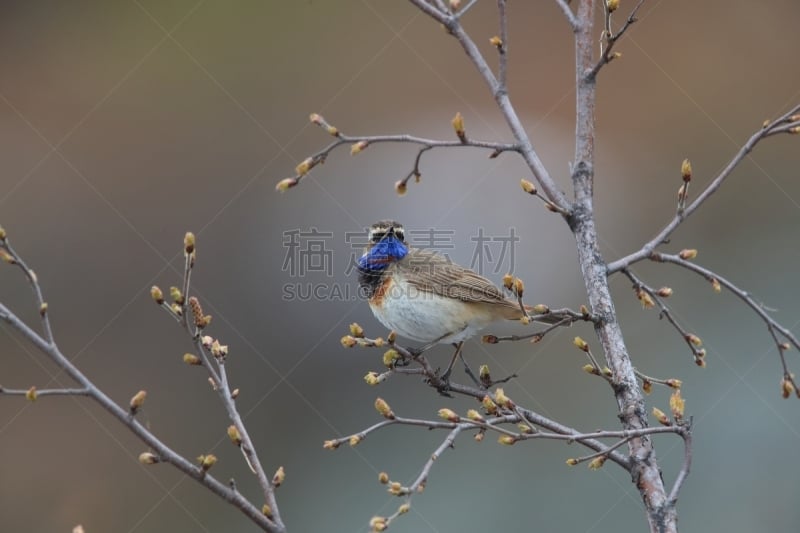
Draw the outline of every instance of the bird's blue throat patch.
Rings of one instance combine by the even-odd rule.
[[[385,269],[392,263],[401,260],[407,255],[408,251],[407,246],[393,235],[389,235],[375,245],[358,260],[358,266],[359,270],[368,272],[381,271]]]

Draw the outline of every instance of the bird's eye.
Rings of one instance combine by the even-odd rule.
[[[404,242],[404,230],[401,228],[395,228],[394,230],[394,234],[399,241]]]

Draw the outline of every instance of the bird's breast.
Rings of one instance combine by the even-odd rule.
[[[406,281],[403,276],[396,274],[386,275],[369,300],[370,306],[374,314],[383,325],[404,337],[423,342],[439,340],[444,343],[458,342],[474,335],[494,319],[485,307],[421,290]]]

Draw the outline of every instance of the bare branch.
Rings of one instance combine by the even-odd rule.
[[[567,212],[571,211],[571,206],[565,195],[558,187],[534,149],[530,140],[509,98],[506,90],[501,85],[478,48],[460,24],[458,18],[443,16],[440,12],[432,13],[433,9],[422,0],[409,0],[417,7],[443,25],[457,40],[487,85],[492,95],[504,116],[519,146],[518,150],[550,201],[563,210]]]
[[[507,29],[508,25],[506,10],[506,0],[497,0],[499,19],[499,44],[496,45],[499,57],[498,76],[498,82],[500,91],[507,92],[507,74],[508,52],[508,33]]]
[[[383,143],[412,144],[420,147],[415,158],[411,171],[394,185],[399,192],[404,192],[404,188],[412,177],[419,179],[422,174],[420,167],[421,156],[429,150],[444,148],[467,147],[491,150],[489,157],[493,158],[507,151],[520,152],[520,147],[515,144],[478,140],[465,137],[457,140],[442,140],[432,139],[405,134],[393,135],[361,136],[346,135],[330,124],[318,114],[312,114],[310,119],[337,139],[322,149],[313,154],[297,165],[295,176],[280,181],[276,186],[277,190],[284,191],[299,184],[302,179],[316,166],[324,163],[329,155],[338,148],[344,145],[351,145],[351,155],[357,155],[371,145]]]
[[[679,493],[683,485],[691,470],[692,458],[692,441],[691,428],[693,421],[690,417],[689,423],[681,427],[682,431],[679,433],[684,442],[684,461],[675,481],[668,497],[671,506],[674,507],[677,501]]]
[[[794,334],[775,320],[768,314],[763,305],[754,300],[747,292],[725,278],[708,269],[675,255],[659,253],[653,253],[650,258],[652,261],[676,264],[705,278],[710,283],[715,283],[727,289],[754,311],[757,316],[765,323],[769,332],[776,344],[783,370],[783,379],[792,385],[792,388],[800,399],[800,391],[793,375],[790,371],[784,353],[789,346],[779,340],[778,334],[800,351],[800,342]]]
[[[576,17],[569,5],[569,2],[566,0],[556,0],[556,3],[562,11],[567,19],[570,26],[574,31],[577,27],[578,22]]]
[[[12,247],[6,235],[4,230],[0,227],[0,251],[5,261],[15,265],[22,271],[29,283],[33,292],[34,298],[40,317],[44,338],[49,344],[53,344],[54,340],[50,323],[48,309],[48,305],[44,300],[43,294],[36,274],[15,251]]]
[[[646,0],[640,0],[631,12],[623,25],[617,33],[613,33],[611,23],[612,13],[610,9],[608,0],[603,0],[605,28],[601,38],[601,47],[600,58],[594,67],[587,73],[587,77],[594,79],[602,68],[616,57],[612,52],[614,46],[626,32],[637,20],[636,15]]]
[[[26,390],[20,389],[11,389],[0,386],[0,395],[19,396],[24,396],[35,399],[46,396],[90,396],[90,389],[82,388],[43,389],[37,389],[34,387]]]
[[[741,162],[755,147],[762,140],[770,136],[781,133],[795,133],[794,129],[800,127],[800,104],[775,120],[767,123],[752,135],[722,170],[709,184],[695,200],[682,211],[677,213],[673,219],[652,239],[637,251],[613,262],[608,265],[608,273],[612,274],[648,257],[654,252],[657,247],[668,242],[669,238],[679,225],[694,212],[712,195],[716,192]]]
[[[457,12],[456,17],[460,19],[462,17],[476,4],[478,0],[469,0],[467,4],[461,9]]]
[[[699,338],[695,335],[689,332],[678,323],[674,317],[671,311],[657,291],[646,284],[627,268],[621,271],[625,275],[631,280],[638,295],[642,293],[647,294],[647,299],[639,296],[640,301],[642,301],[644,307],[652,306],[652,303],[648,304],[647,302],[653,302],[660,308],[659,318],[666,318],[669,323],[677,330],[681,337],[686,343],[693,354],[695,363],[699,366],[705,366],[705,360],[706,350],[700,347],[699,342]],[[650,378],[651,381],[660,382],[657,380]]]
[[[147,463],[165,462],[172,465],[238,509],[261,529],[271,533],[284,533],[286,529],[280,519],[276,504],[268,496],[273,493],[272,488],[267,492],[267,504],[271,504],[269,517],[232,487],[215,479],[207,470],[214,464],[194,464],[168,446],[135,418],[135,410],[122,408],[100,389],[62,353],[54,340],[39,335],[6,306],[0,302],[0,318],[29,341],[41,352],[48,357],[72,379],[79,384],[80,388],[64,389],[53,389],[20,391],[15,389],[1,389],[0,393],[12,395],[25,394],[29,399],[49,395],[81,395],[90,397],[141,440],[152,451],[146,454]],[[43,301],[38,279],[9,244],[7,238],[3,235],[2,246],[7,256],[6,261],[20,265],[33,286],[36,300],[41,306]],[[178,318],[183,317],[187,329],[191,329],[192,323],[187,317],[188,309],[184,300],[179,314],[167,306],[167,310]],[[218,380],[227,387],[227,378]],[[243,437],[247,434],[242,425],[241,429]],[[206,364],[208,371],[213,372],[210,364]],[[164,305],[162,295],[160,305]],[[187,266],[193,263],[187,260]]]
[[[408,0],[421,11],[440,23],[447,25],[452,18],[452,15],[448,14],[444,10],[440,10],[434,7],[424,0]],[[466,11],[466,7],[463,11],[462,12]]]

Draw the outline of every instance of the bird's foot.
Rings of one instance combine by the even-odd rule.
[[[454,396],[448,392],[451,390],[450,383],[450,370],[440,375],[440,369],[437,369],[435,375],[427,379],[426,382],[436,388],[437,392],[441,395],[450,398]]]
[[[407,347],[406,350],[408,351],[411,356],[411,358],[415,359],[419,357],[425,350],[422,348]]]

